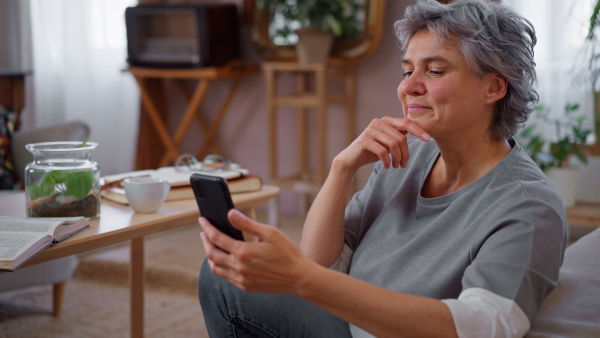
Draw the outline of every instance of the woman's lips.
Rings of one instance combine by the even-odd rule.
[[[407,111],[409,114],[413,114],[423,112],[423,111],[431,109],[430,107],[420,105],[416,104],[408,104],[407,107]]]

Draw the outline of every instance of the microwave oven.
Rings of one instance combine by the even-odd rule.
[[[163,68],[192,68],[216,66],[221,66],[234,59],[240,58],[239,24],[236,4],[207,4],[190,6],[158,6],[140,5],[126,8],[125,15],[127,38],[127,62],[132,66]]]

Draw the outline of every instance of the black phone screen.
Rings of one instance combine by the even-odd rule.
[[[227,217],[228,211],[234,207],[230,195],[226,180],[220,177],[206,175],[195,173],[191,175],[190,180],[201,215],[209,221],[222,232],[235,239],[244,241],[242,232],[232,226]]]

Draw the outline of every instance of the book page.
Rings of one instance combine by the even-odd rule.
[[[60,225],[55,232],[53,242],[56,243],[63,241],[63,240],[76,234],[88,227],[87,221],[83,216],[80,220],[71,222],[66,222]]]
[[[13,260],[17,257],[42,238],[46,237],[48,236],[43,234],[29,233],[0,233],[0,260]],[[49,241],[44,241],[44,243],[51,242]],[[44,246],[48,246],[49,244],[44,244]]]
[[[43,233],[51,235],[53,234],[56,227],[64,221],[70,218],[32,218],[14,217],[0,216],[0,232],[28,232]],[[72,219],[77,219],[80,217],[76,217]]]

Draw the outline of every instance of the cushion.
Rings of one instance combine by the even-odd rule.
[[[596,229],[578,240],[566,249],[564,262],[560,270],[559,283],[558,287],[550,293],[543,303],[538,314],[534,320],[528,337],[600,337],[600,229]]]
[[[15,171],[14,162],[11,146],[11,142],[14,129],[14,121],[16,114],[8,111],[0,107],[0,189],[9,189],[13,190],[18,189],[23,189],[23,185]]]

